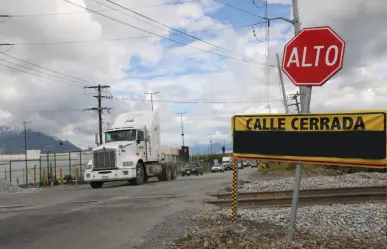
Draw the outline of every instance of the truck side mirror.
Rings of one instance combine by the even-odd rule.
[[[142,139],[138,139],[136,140],[137,144],[140,144],[141,140]]]

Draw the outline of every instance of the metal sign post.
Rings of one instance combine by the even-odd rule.
[[[233,160],[233,168],[232,187],[232,222],[236,222],[237,221],[238,211],[237,213],[238,207],[238,170],[237,161]]]

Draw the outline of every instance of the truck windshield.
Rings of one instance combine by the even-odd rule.
[[[136,138],[136,130],[132,129],[130,130],[123,130],[106,132],[105,135],[105,143],[119,141],[134,141]]]

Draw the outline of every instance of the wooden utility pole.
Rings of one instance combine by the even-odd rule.
[[[111,87],[106,85],[100,86],[102,85],[96,85],[98,86],[83,87],[85,88],[89,88],[96,89],[97,91],[97,95],[93,97],[97,98],[98,102],[98,107],[83,109],[83,111],[94,111],[98,112],[99,132],[99,142],[100,146],[103,142],[102,135],[103,134],[102,127],[103,122],[102,115],[104,110],[107,110],[109,114],[109,111],[112,109],[107,107],[102,107],[102,98],[111,98],[111,96],[103,96],[101,92],[102,92],[102,90]]]

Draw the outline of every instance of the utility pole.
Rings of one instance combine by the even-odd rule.
[[[277,63],[279,77],[282,91],[283,99],[283,103],[285,107],[285,111],[288,115],[289,111],[287,100],[286,93],[283,80],[281,68],[280,63],[279,57],[278,53],[276,53]]]
[[[86,88],[97,89],[97,95],[93,97],[97,98],[98,102],[98,107],[83,109],[83,111],[96,111],[98,112],[99,130],[99,144],[100,146],[103,142],[102,135],[103,134],[102,129],[102,125],[103,121],[102,118],[103,110],[107,110],[108,114],[111,109],[112,108],[102,107],[102,98],[106,98],[108,99],[112,97],[110,96],[102,96],[101,93],[103,89],[110,88],[110,86],[104,85],[102,85],[102,86],[98,84],[97,86],[83,87]]]
[[[298,92],[295,94],[289,94],[288,97],[290,100],[294,100],[296,102],[292,104],[288,104],[288,108],[289,106],[293,106],[295,105],[297,109],[297,113],[300,114],[301,112],[300,113],[300,108],[298,100],[298,98],[300,95],[300,93]]]
[[[182,113],[176,113],[180,115],[181,121],[181,129],[182,143],[183,148],[184,146],[184,136],[183,121],[182,117],[185,113],[186,115],[186,112]]]
[[[210,153],[212,156],[212,134],[209,134],[210,138]]]
[[[150,94],[151,98],[151,106],[153,112],[153,96],[154,94],[158,94],[160,92],[151,92],[147,93],[143,93],[146,94]]]
[[[25,183],[27,187],[28,181],[28,174],[27,169],[28,171],[27,153],[27,124],[33,122],[31,121],[25,121],[23,122],[24,128],[24,135],[25,151]]]

